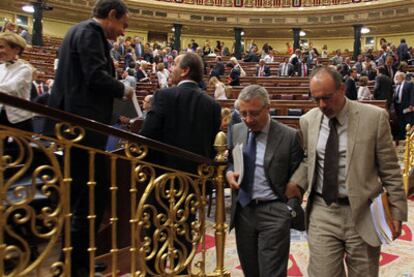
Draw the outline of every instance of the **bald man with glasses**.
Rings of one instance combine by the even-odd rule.
[[[311,110],[300,118],[301,136],[305,153],[305,158],[292,177],[287,192],[288,196],[301,194],[309,188],[310,192],[306,209],[306,218],[310,256],[308,271],[309,277],[354,277],[365,276],[376,277],[379,273],[380,240],[376,234],[370,211],[370,202],[386,188],[388,194],[396,237],[401,233],[401,222],[407,220],[407,204],[402,182],[401,171],[392,139],[387,111],[378,107],[349,100],[345,96],[345,88],[340,74],[334,70],[327,67],[321,67],[312,72],[310,83],[311,94],[318,107]],[[289,190],[294,188],[293,184],[297,184],[296,190]]]
[[[266,89],[258,85],[250,85],[242,90],[238,98],[239,112],[242,122],[233,126],[230,149],[239,144],[243,144],[243,152],[244,172],[242,180],[238,180],[239,172],[234,172],[234,167],[231,162],[226,177],[232,189],[232,207],[230,229],[235,228],[237,249],[243,273],[247,277],[280,277],[287,276],[287,269],[289,257],[291,213],[286,203],[285,190],[289,179],[302,160],[303,154],[297,131],[270,118],[269,111],[269,97]]]

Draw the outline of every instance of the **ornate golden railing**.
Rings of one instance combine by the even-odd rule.
[[[414,167],[414,128],[409,124],[407,124],[406,129],[405,151],[404,156],[404,161],[403,178],[404,188],[407,195],[410,193],[410,188],[414,185],[412,183],[410,187],[410,183],[412,176],[414,176],[412,172]],[[412,191],[411,191],[412,194],[414,192]]]
[[[110,266],[107,272],[116,277],[121,273],[129,273],[133,276],[176,276],[182,274],[188,276],[231,276],[224,268],[224,247],[227,228],[224,211],[224,172],[226,165],[226,136],[219,132],[214,145],[218,153],[215,162],[201,156],[130,133],[63,112],[0,93],[0,103],[14,106],[57,119],[54,136],[45,136],[0,125],[0,276],[71,276],[72,252],[71,221],[73,220],[71,211],[71,191],[76,187],[73,181],[78,173],[73,171],[73,164],[80,161],[71,160],[73,153],[81,151],[85,154],[89,178],[84,185],[89,194],[87,212],[88,229],[89,276],[94,276],[95,261],[104,261]],[[206,221],[205,213],[207,184],[210,180],[214,182],[217,194],[215,231],[216,245],[216,269],[211,273],[206,272],[206,250],[205,243]],[[148,158],[154,150],[184,158],[198,164],[198,171],[193,174],[151,163]],[[111,153],[82,144],[85,134],[91,130],[120,137],[124,142],[121,150]],[[96,193],[103,185],[100,178],[107,173],[108,181],[105,191],[109,199],[105,205],[106,213],[100,227],[96,225],[97,218]],[[95,166],[102,160],[106,161],[107,171],[94,172],[104,168]]]
[[[158,1],[178,3],[191,4],[196,5],[215,6],[234,7],[257,8],[280,8],[303,7],[308,7],[329,6],[334,5],[353,4],[357,4],[363,2],[379,1],[377,0],[158,0]]]

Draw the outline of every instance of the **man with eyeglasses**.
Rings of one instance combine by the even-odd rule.
[[[266,89],[258,85],[250,85],[242,90],[238,98],[239,112],[242,122],[233,126],[230,150],[234,146],[242,144],[244,169],[243,179],[239,180],[239,172],[235,172],[233,164],[229,163],[229,169],[226,175],[228,182],[232,189],[232,207],[230,229],[235,228],[237,249],[243,273],[247,277],[264,277],[287,276],[287,268],[289,257],[291,214],[286,202],[284,193],[289,179],[302,160],[303,153],[297,131],[270,118],[269,111],[269,97]]]
[[[384,187],[388,193],[394,228],[398,236],[401,232],[401,222],[407,220],[407,204],[402,182],[401,171],[393,144],[387,111],[378,107],[349,100],[345,96],[345,88],[340,74],[331,68],[321,67],[312,72],[310,83],[311,96],[318,106],[301,117],[300,125],[302,144],[307,155],[294,174],[288,187],[287,196],[298,195],[310,188],[310,193],[307,203],[307,216],[306,220],[310,253],[308,272],[310,277],[377,276],[379,271],[380,241],[376,234],[370,211],[371,199],[376,198]],[[295,190],[293,184],[299,185]]]

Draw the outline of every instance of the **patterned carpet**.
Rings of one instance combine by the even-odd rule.
[[[413,241],[414,219],[414,197],[408,201],[409,209],[409,221],[403,224],[403,229],[401,237],[391,244],[383,247],[380,262],[380,276],[387,277],[414,277],[414,245]],[[305,232],[291,231],[291,247],[290,260],[288,272],[288,276],[307,276],[307,267],[309,255],[308,245],[306,240],[306,236]],[[235,241],[234,230],[227,237],[225,253],[225,268],[231,272],[231,276],[238,277],[243,275],[239,265]],[[206,243],[208,248],[207,255],[207,272],[213,271],[215,266],[215,259],[214,236],[213,222],[208,222]]]

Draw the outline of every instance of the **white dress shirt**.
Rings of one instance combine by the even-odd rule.
[[[348,101],[347,99],[344,107],[341,111],[336,117],[337,121],[337,128],[339,143],[338,147],[339,155],[338,189],[338,197],[342,198],[348,196],[348,192],[347,185],[345,182],[346,178],[346,166],[347,144],[348,113]],[[323,183],[324,167],[325,150],[330,130],[329,123],[329,118],[324,115],[323,116],[319,133],[319,137],[316,150],[317,154],[316,169],[316,182],[315,191],[322,194]]]
[[[0,65],[0,92],[3,92],[13,96],[22,98],[29,101],[30,99],[30,93],[32,81],[32,69],[30,65],[20,60],[19,60],[12,64],[6,63]],[[3,106],[0,102],[0,111],[4,108],[9,122],[13,124],[21,122],[30,118],[34,115],[30,112],[10,106]]]

